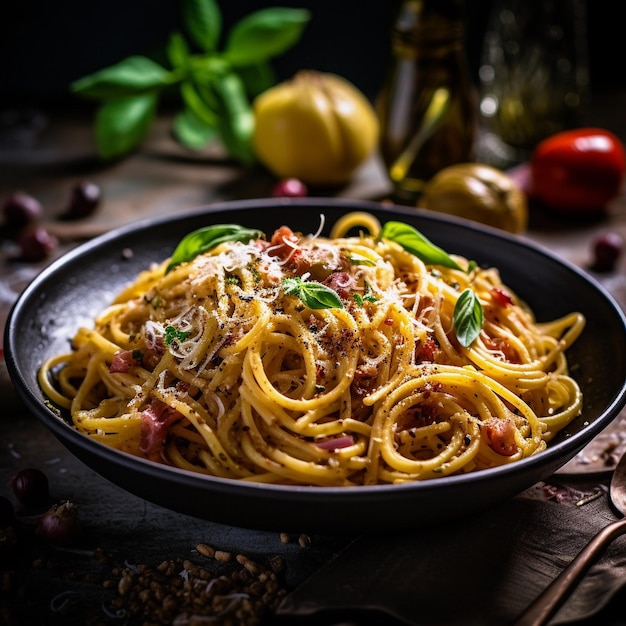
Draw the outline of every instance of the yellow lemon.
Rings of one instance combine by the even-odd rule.
[[[296,178],[310,185],[334,185],[347,182],[355,170],[372,154],[378,143],[379,124],[375,111],[365,95],[349,82],[337,75],[312,71],[301,71],[292,78],[269,89],[256,98],[253,104],[255,119],[253,146],[259,160],[278,178]]]

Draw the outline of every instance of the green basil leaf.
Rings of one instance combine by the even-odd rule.
[[[234,65],[251,65],[271,58],[281,54],[293,46],[300,38],[303,30],[310,18],[310,12],[305,9],[301,9],[281,7],[271,7],[248,14],[235,24],[229,33],[225,47],[225,56]]]
[[[479,335],[483,324],[483,319],[484,315],[481,303],[473,290],[466,288],[459,296],[455,305],[453,316],[453,327],[458,340],[466,348],[470,346]]]
[[[299,277],[294,277],[292,278],[284,278],[282,282],[283,288],[286,295],[294,295],[299,296],[301,289],[302,283],[302,279]]]
[[[274,71],[268,62],[261,62],[254,65],[237,67],[237,72],[241,78],[245,86],[248,97],[252,100],[259,95],[277,83],[277,79]]]
[[[222,29],[222,15],[218,3],[214,0],[184,0],[183,7],[183,21],[189,34],[196,45],[206,52],[213,52],[217,49]]]
[[[224,75],[232,71],[232,65],[218,53],[208,55],[191,55],[189,59],[189,65],[194,81],[199,85],[208,85],[216,78]]]
[[[156,113],[157,99],[157,94],[145,94],[105,101],[100,107],[96,115],[95,126],[95,136],[98,153],[102,159],[113,159],[125,155],[137,147],[147,133]]]
[[[190,80],[181,82],[180,89],[181,96],[188,110],[192,112],[197,119],[208,126],[216,128],[219,123],[219,118],[214,108],[210,107],[203,96],[199,91],[196,85]]]
[[[189,47],[181,32],[175,32],[170,35],[166,48],[166,55],[171,65],[175,68],[183,68],[187,66],[190,55]]]
[[[234,224],[219,224],[198,229],[185,236],[179,243],[174,251],[166,269],[166,273],[183,263],[191,261],[197,256],[206,252],[225,242],[232,241],[238,241],[246,243],[251,240],[259,238],[263,236],[262,232],[254,229],[250,229]]]
[[[397,243],[407,251],[421,259],[424,263],[432,265],[440,265],[446,267],[463,271],[463,269],[443,250],[431,242],[416,229],[409,225],[401,222],[391,221],[384,224],[377,238],[379,240],[384,238]]]
[[[337,293],[330,288],[320,283],[305,283],[305,288],[301,296],[305,305],[312,309],[343,308],[343,304]]]
[[[304,305],[313,310],[317,310],[333,308],[343,308],[343,304],[337,293],[332,289],[318,282],[303,282],[299,276],[292,278],[287,278],[283,280],[283,288],[286,295],[295,295],[302,301]]]
[[[198,150],[206,146],[218,134],[216,128],[205,123],[200,119],[190,109],[186,109],[176,115],[173,122],[173,132],[176,139],[184,146],[192,150]]]
[[[114,65],[106,68],[95,73],[77,80],[71,86],[71,90],[75,93],[85,97],[102,100],[141,94],[158,90],[172,83],[174,78],[166,69],[145,56],[132,56]]]
[[[219,101],[219,113],[221,138],[228,152],[245,164],[253,164],[256,159],[252,144],[252,135],[254,128],[254,115],[241,78],[233,72],[215,80],[213,86]]]

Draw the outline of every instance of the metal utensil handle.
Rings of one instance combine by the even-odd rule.
[[[610,524],[596,534],[587,545],[561,573],[536,599],[517,620],[513,626],[541,626],[547,623],[569,596],[584,575],[610,542],[626,532],[626,517]]]

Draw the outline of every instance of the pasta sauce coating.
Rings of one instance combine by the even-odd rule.
[[[457,255],[449,267],[426,261],[396,242],[383,237],[374,216],[350,215],[335,227],[329,238],[296,233],[284,225],[269,238],[225,241],[173,267],[169,260],[143,272],[95,320],[94,327],[78,329],[70,352],[52,358],[41,367],[39,380],[50,401],[69,411],[75,428],[106,445],[162,463],[219,477],[269,483],[328,486],[354,486],[425,480],[503,465],[537,453],[582,410],[581,391],[569,373],[565,352],[583,330],[584,318],[575,312],[555,321],[540,324],[493,268],[482,268]],[[457,314],[464,293],[470,293],[482,319],[471,341],[462,341]],[[351,221],[365,224],[370,232],[348,237]]]

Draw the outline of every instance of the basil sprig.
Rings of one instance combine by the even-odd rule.
[[[309,308],[315,310],[334,308],[343,308],[343,304],[337,293],[332,289],[318,282],[310,281],[303,281],[300,277],[284,278],[282,284],[285,295],[295,295]]]
[[[384,224],[376,240],[387,239],[397,243],[408,252],[414,255],[427,264],[438,265],[458,270],[465,271],[446,252],[434,244],[423,235],[415,228],[403,222],[389,221]]]
[[[463,347],[469,347],[478,336],[482,328],[484,315],[481,303],[473,290],[467,287],[459,296],[455,305],[453,313],[453,327],[457,338]]]
[[[232,242],[237,241],[246,243],[253,239],[258,239],[264,235],[261,231],[234,224],[218,224],[198,229],[186,235],[177,245],[166,269],[166,273],[183,263],[191,261],[197,256],[206,252],[225,242]]]
[[[94,124],[96,144],[100,158],[107,160],[122,157],[134,150],[146,135],[155,117],[159,99],[164,92],[177,87],[183,107],[174,119],[173,130],[176,140],[189,149],[200,149],[216,137],[221,140],[229,154],[245,164],[253,163],[255,158],[251,143],[254,119],[251,104],[253,98],[276,83],[270,60],[284,53],[298,42],[311,14],[306,9],[273,7],[258,10],[248,14],[234,24],[228,33],[223,33],[221,11],[216,0],[184,0],[182,6],[182,21],[191,42],[180,32],[172,32],[165,48],[166,66],[146,56],[135,55],[73,82],[69,88],[77,95],[100,102]],[[224,46],[220,51],[219,44],[224,34]]]

